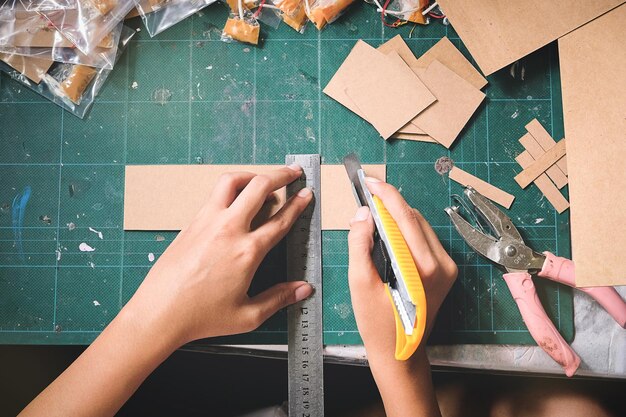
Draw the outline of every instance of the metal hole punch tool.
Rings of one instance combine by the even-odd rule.
[[[373,262],[383,282],[393,306],[396,325],[396,341],[395,358],[399,360],[406,360],[413,354],[421,342],[425,331],[427,305],[423,285],[412,255],[396,223],[379,198],[371,194],[365,182],[366,175],[360,164],[358,157],[354,153],[345,157],[343,162],[351,182],[355,198],[359,206],[369,206],[376,228],[372,253]]]
[[[517,304],[523,319],[530,333],[539,346],[563,367],[567,376],[573,376],[580,363],[580,358],[565,341],[548,317],[537,295],[531,273],[575,288],[575,267],[571,260],[556,256],[549,252],[538,253],[526,245],[520,233],[509,218],[491,202],[471,187],[467,187],[463,194],[469,203],[469,207],[478,215],[478,220],[490,229],[492,236],[473,226],[461,215],[459,206],[444,208],[456,229],[470,247],[482,256],[488,259],[506,271],[503,277]],[[588,288],[576,288],[592,296],[623,328],[626,324],[626,304],[613,287],[590,287]]]

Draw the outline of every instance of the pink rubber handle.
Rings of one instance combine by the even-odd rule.
[[[548,317],[536,293],[535,287],[530,274],[523,272],[517,273],[508,273],[503,276],[517,304],[523,319],[530,333],[539,346],[558,363],[563,367],[567,376],[570,377],[575,373],[580,363],[580,358],[565,341]]]
[[[626,303],[619,294],[613,287],[607,286],[605,287],[596,287],[576,288],[589,295],[599,303],[614,319],[622,328],[626,328]],[[544,252],[546,259],[542,269],[538,275],[575,288],[575,269],[574,262],[565,258],[556,256],[549,252]]]

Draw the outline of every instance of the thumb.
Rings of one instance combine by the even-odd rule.
[[[374,222],[369,207],[363,205],[357,211],[350,223],[350,231],[348,235],[349,253],[349,278],[350,286],[380,282],[380,278],[376,270],[372,260],[371,253],[373,246]]]
[[[311,285],[303,281],[294,281],[292,282],[285,282],[277,284],[250,299],[250,307],[254,312],[254,316],[260,321],[258,325],[265,321],[279,310],[297,302],[304,300],[313,293],[313,289]]]

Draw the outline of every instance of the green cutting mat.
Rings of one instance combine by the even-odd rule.
[[[506,70],[489,78],[488,96],[450,152],[437,145],[405,141],[384,142],[369,125],[320,92],[360,37],[375,46],[399,33],[408,39],[410,24],[399,29],[384,28],[374,8],[359,4],[320,33],[310,29],[302,36],[285,27],[269,31],[260,48],[220,42],[220,30],[226,17],[226,8],[216,4],[151,40],[144,29],[134,39],[105,86],[89,117],[83,122],[3,76],[0,83],[0,343],[65,344],[91,342],[132,295],[150,268],[149,252],[159,256],[176,234],[122,231],[124,164],[282,163],[286,153],[321,153],[324,163],[339,163],[346,153],[356,150],[364,163],[387,163],[389,181],[397,186],[409,202],[422,211],[458,264],[461,274],[441,312],[432,340],[443,343],[533,343],[499,272],[477,257],[452,229],[443,208],[451,203],[450,194],[462,191],[434,172],[433,163],[439,156],[450,155],[459,166],[515,194],[516,200],[509,214],[535,248],[569,256],[568,214],[558,216],[533,185],[523,192],[512,180],[519,168],[513,159],[522,149],[517,140],[525,132],[524,125],[536,116],[558,140],[563,135],[561,101],[555,47],[544,48],[525,61],[525,81],[513,79]],[[323,233],[325,343],[330,344],[360,344],[351,306],[347,281],[347,233],[338,231]],[[567,340],[573,337],[571,290],[540,279],[537,283],[546,310]],[[419,56],[445,34],[469,57],[453,29],[436,22],[428,27],[416,27],[408,44]],[[254,333],[227,339],[247,343],[286,342],[286,314],[282,311]],[[257,291],[284,277],[284,246],[279,246],[264,264],[252,291]],[[13,212],[14,198],[29,186],[32,190],[21,225]],[[168,90],[172,97],[164,104],[154,102],[155,90]],[[89,253],[78,251],[82,241],[96,249]],[[102,232],[102,240],[89,227]]]

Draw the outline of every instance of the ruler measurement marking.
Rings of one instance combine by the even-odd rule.
[[[297,220],[287,238],[288,252],[287,268],[290,279],[308,281],[314,288],[314,294],[306,300],[290,307],[288,311],[288,337],[289,341],[288,360],[289,386],[289,417],[320,417],[324,416],[323,399],[323,353],[321,251],[320,186],[320,155],[287,155],[286,164],[297,163],[303,168],[303,176],[287,187],[288,196],[295,195],[301,188],[308,187],[312,190],[315,200],[301,215]]]

